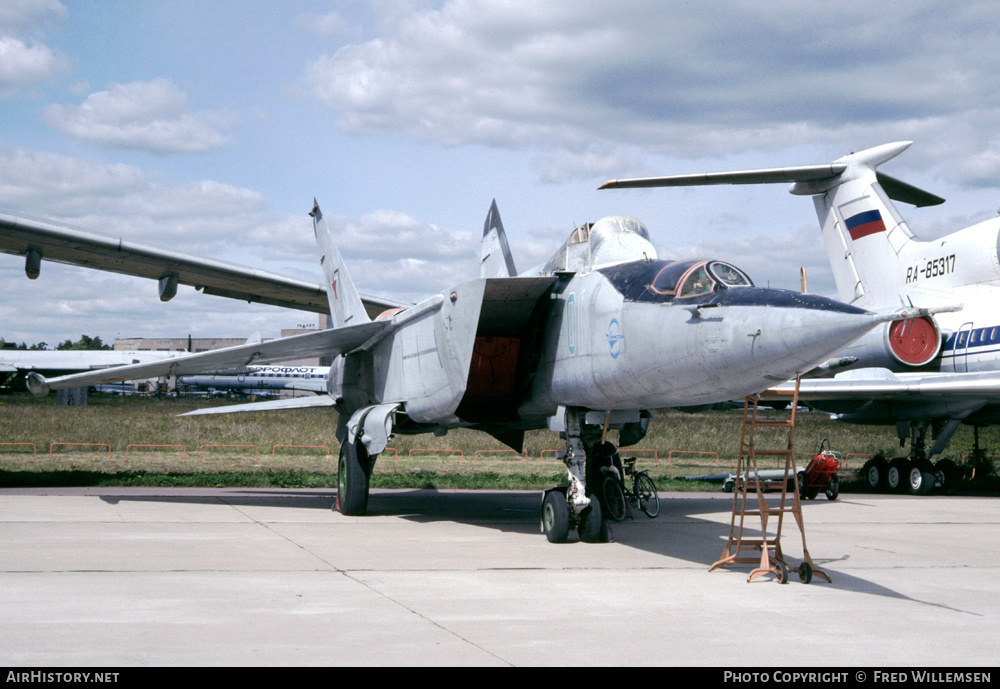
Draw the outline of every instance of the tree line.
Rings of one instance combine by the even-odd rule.
[[[52,349],[57,350],[69,350],[73,351],[86,350],[113,350],[112,346],[104,343],[99,336],[93,337],[83,335],[75,342],[69,339],[51,348],[45,341],[30,345],[23,342],[19,344],[8,343],[2,338],[0,338],[0,349],[32,350],[33,351],[48,350]]]

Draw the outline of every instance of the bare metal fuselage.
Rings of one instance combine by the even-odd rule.
[[[399,403],[404,423],[397,416],[396,429],[423,431],[463,426],[544,427],[562,406],[607,411],[696,405],[749,395],[815,366],[841,344],[853,341],[873,325],[872,314],[822,298],[748,286],[685,299],[664,297],[642,300],[628,299],[614,279],[629,263],[584,273],[470,280],[428,301],[440,307],[418,304],[412,311],[423,313],[372,347],[340,358],[331,371],[330,392],[341,400],[342,413],[378,404]]]

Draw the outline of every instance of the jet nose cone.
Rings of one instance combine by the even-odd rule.
[[[747,309],[747,338],[751,340],[751,360],[759,365],[765,378],[772,381],[783,381],[814,368],[887,319],[883,316],[823,297],[778,290],[752,288],[743,290],[734,290],[731,298],[723,301],[730,305],[759,306]]]

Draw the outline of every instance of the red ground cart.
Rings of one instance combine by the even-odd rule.
[[[838,497],[840,483],[838,473],[843,463],[843,457],[841,453],[822,448],[829,443],[825,438],[818,454],[813,457],[805,468],[798,471],[797,476],[800,497],[806,499],[813,499],[822,489],[829,500],[834,500]]]

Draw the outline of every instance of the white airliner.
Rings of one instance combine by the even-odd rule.
[[[329,367],[321,367],[286,365],[272,365],[270,366],[252,366],[195,375],[189,375],[178,378],[178,384],[212,390],[238,390],[246,394],[263,391],[286,390],[300,390],[321,393],[325,393]]]
[[[874,459],[864,466],[863,475],[871,487],[905,488],[919,495],[954,478],[955,464],[947,458],[931,464],[930,457],[941,454],[961,423],[977,427],[1000,423],[1000,259],[1000,218],[995,217],[930,242],[918,240],[890,199],[921,207],[940,204],[945,200],[875,170],[905,150],[911,142],[899,142],[854,153],[824,165],[766,169],[615,181],[607,183],[601,188],[768,183],[791,183],[791,194],[812,196],[841,301],[873,311],[904,305],[928,307],[934,315],[892,322],[873,330],[816,371],[834,377],[803,380],[799,397],[847,422],[896,425],[901,444],[911,437],[911,455],[890,460]],[[934,426],[936,441],[926,450],[927,431]]]
[[[63,375],[143,363],[151,363],[186,355],[188,352],[145,350],[139,351],[91,350],[27,350],[5,349],[0,351],[0,379],[6,374],[10,377],[22,377],[31,371],[45,375]]]

